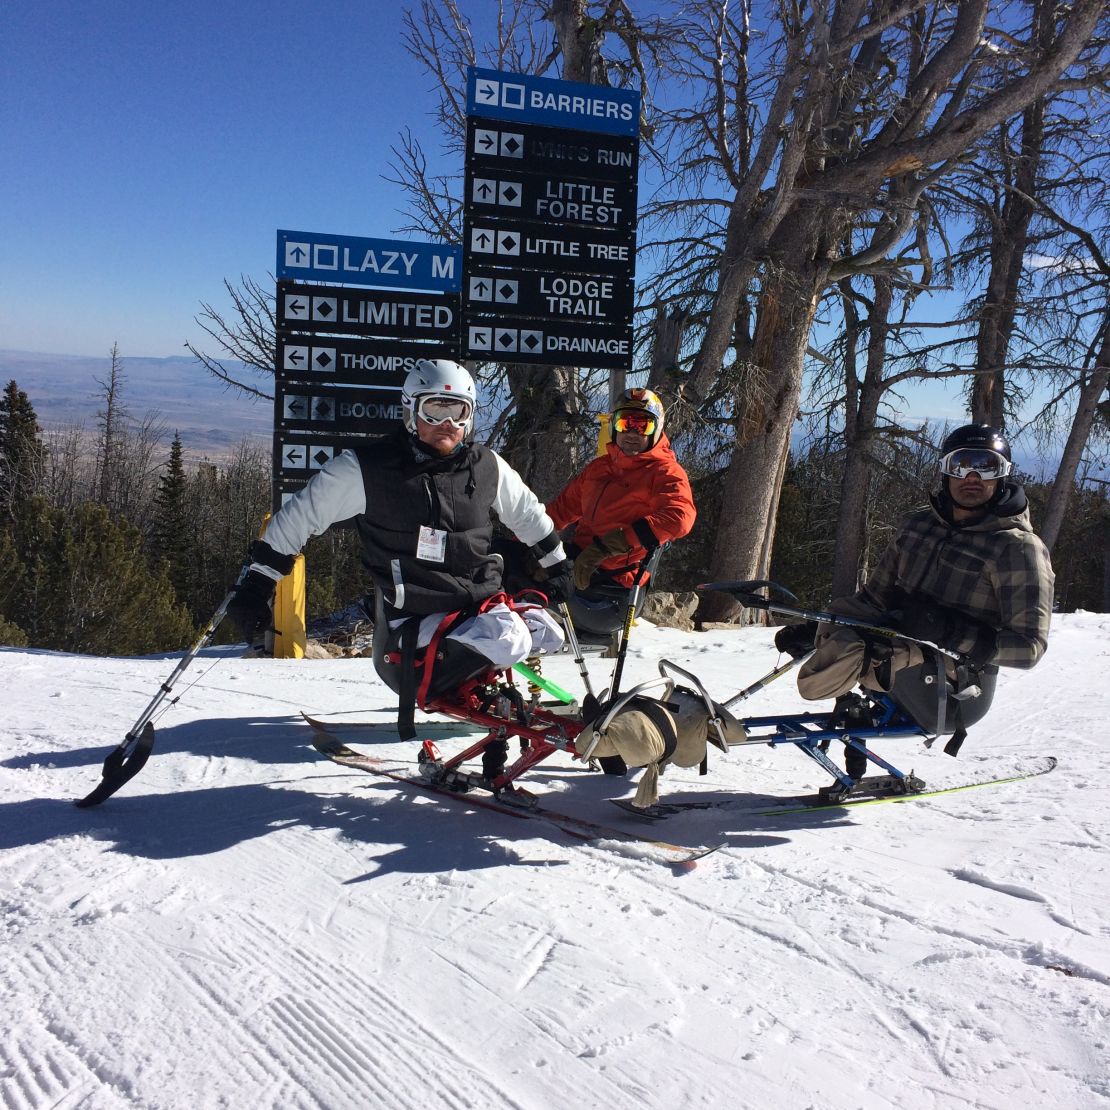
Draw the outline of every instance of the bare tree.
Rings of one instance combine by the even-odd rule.
[[[126,424],[129,417],[123,398],[125,375],[117,343],[114,343],[109,354],[110,364],[107,375],[104,379],[93,377],[100,389],[101,407],[97,414],[98,436],[95,459],[95,483],[97,499],[112,512],[117,506],[120,485]]]
[[[247,395],[266,400],[273,400],[273,392],[248,383],[241,369],[228,369],[220,359],[234,359],[251,372],[267,380],[271,390],[276,354],[276,332],[274,283],[267,289],[254,279],[243,275],[238,286],[224,278],[224,287],[231,300],[231,312],[223,311],[206,302],[201,304],[201,312],[195,319],[201,328],[213,339],[222,355],[210,355],[201,351],[192,343],[185,343],[186,348],[219,380]]]
[[[736,407],[735,442],[724,495],[731,511],[719,523],[713,573],[718,578],[756,577],[766,572],[774,531],[775,510],[801,391],[804,359],[819,297],[827,284],[882,260],[911,230],[925,192],[996,126],[1062,82],[1092,81],[1084,54],[1103,9],[1099,0],[1079,0],[1061,16],[1043,48],[1028,28],[1003,35],[988,28],[989,0],[966,0],[958,5],[847,1],[778,8],[774,18],[776,38],[763,55],[761,79],[752,83],[750,11],[744,5],[734,20],[723,3],[693,4],[686,36],[702,48],[684,60],[688,75],[702,79],[699,110],[674,113],[670,133],[681,145],[676,163],[698,186],[686,186],[686,204],[696,203],[708,178],[731,195],[708,198],[673,248],[680,257],[700,248],[715,223],[719,248],[706,298],[709,308],[684,389],[697,399],[708,395],[732,346],[746,296],[755,289],[750,369]],[[843,257],[848,230],[868,222],[883,229],[861,256]],[[700,616],[719,620],[737,609],[724,594],[704,598]],[[730,51],[719,48],[727,34]]]

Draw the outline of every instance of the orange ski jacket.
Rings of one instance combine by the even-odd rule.
[[[614,442],[608,445],[605,454],[592,460],[546,508],[558,531],[576,523],[572,541],[582,550],[595,539],[621,529],[630,549],[606,559],[600,565],[617,583],[631,588],[635,571],[651,549],[689,534],[697,516],[687,474],[678,461],[664,433],[656,444],[638,455],[626,455]]]

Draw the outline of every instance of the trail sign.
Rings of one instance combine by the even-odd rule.
[[[464,225],[465,245],[464,268],[467,272],[476,265],[492,265],[563,272],[608,274],[627,279],[635,266],[635,241],[630,234],[608,230],[533,224],[526,228],[522,225],[504,227],[491,220],[465,220]]]
[[[279,230],[277,234],[277,279],[325,282],[428,291],[456,292],[460,288],[461,252],[457,246]]]
[[[466,164],[469,170],[476,174],[500,171],[556,173],[596,181],[612,181],[624,184],[635,183],[637,177],[638,143],[637,138],[505,122],[472,117],[467,122]]]
[[[633,338],[631,323],[609,324],[560,320],[531,320],[479,317],[468,313],[463,340],[463,357],[498,361],[632,370]]]
[[[300,381],[373,386],[399,386],[419,359],[458,358],[458,343],[422,343],[409,341],[345,338],[330,336],[293,335],[282,333],[277,336],[277,353],[276,364],[278,375],[283,381]]]
[[[515,221],[554,222],[631,232],[636,228],[636,183],[608,181],[597,182],[551,175],[500,171],[495,174],[472,174],[467,176],[465,206],[474,218],[502,218]]]
[[[467,67],[467,115],[619,135],[637,136],[639,127],[639,94],[633,91],[478,68]]]
[[[470,267],[463,291],[463,305],[468,321],[473,314],[492,313],[537,318],[572,318],[581,321],[628,324],[633,310],[633,288],[630,281],[613,277]]]
[[[430,339],[457,343],[459,320],[459,294],[435,294],[349,288],[281,282],[278,289],[277,306],[277,327],[284,330],[408,339]]]
[[[388,387],[369,387],[279,382],[274,414],[280,414],[275,426],[282,431],[321,431],[327,433],[380,433],[394,428],[402,420],[401,384]]]

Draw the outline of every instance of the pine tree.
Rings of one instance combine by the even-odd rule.
[[[34,496],[41,486],[45,455],[41,432],[34,409],[26,393],[19,389],[14,379],[9,382],[0,398],[0,513],[6,519],[10,519],[18,502]]]
[[[177,649],[186,646],[196,631],[185,609],[177,601],[164,564],[156,573],[147,568],[139,531],[124,522],[112,522],[105,508],[85,502],[70,513],[51,509],[39,498],[22,507],[15,529],[14,547],[22,553],[22,564],[0,598],[4,621],[24,633],[33,647],[92,654],[138,654]]]
[[[189,518],[187,500],[187,480],[183,463],[180,434],[175,432],[168,463],[160,478],[155,500],[152,545],[154,558],[165,560],[170,578],[178,598],[184,601],[190,597],[194,575],[190,551]]]

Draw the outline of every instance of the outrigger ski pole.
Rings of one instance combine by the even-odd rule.
[[[74,802],[77,807],[84,808],[96,806],[112,795],[139,772],[148,760],[154,745],[155,735],[152,719],[159,707],[172,691],[173,686],[199,653],[211,640],[222,621],[235,591],[250,569],[245,565],[235,585],[224,598],[201,635],[177,665],[123,740],[106,758],[103,765],[101,782],[85,797]]]
[[[746,581],[724,581],[699,584],[695,589],[699,592],[723,592],[731,594],[744,606],[818,622],[853,628],[879,636],[914,643],[953,660],[960,660],[960,655],[933,642],[908,635],[896,629],[870,623],[866,621],[823,611],[808,610],[755,592],[760,589],[767,589],[769,594],[774,591],[794,602],[798,600],[790,590],[769,580],[750,580]]]

